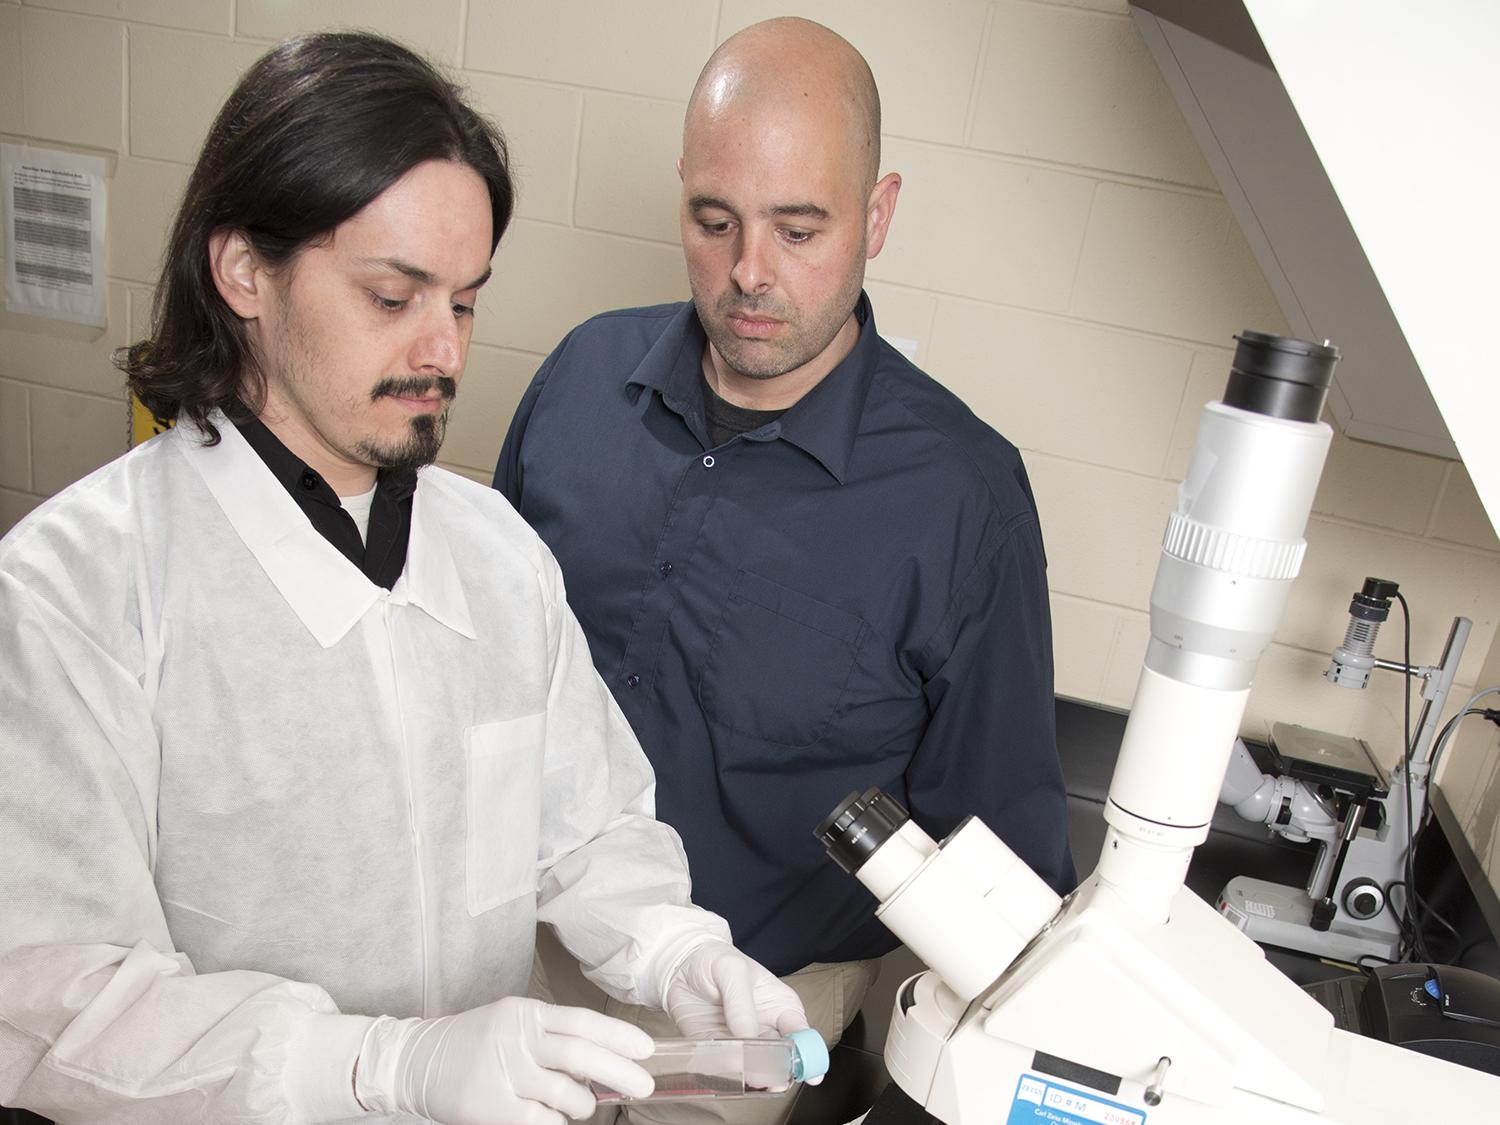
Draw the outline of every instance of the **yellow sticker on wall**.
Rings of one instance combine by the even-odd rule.
[[[163,432],[172,426],[174,422],[154,416],[133,394],[130,399],[131,405],[131,447],[138,445]]]

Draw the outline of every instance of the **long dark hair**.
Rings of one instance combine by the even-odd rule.
[[[415,53],[387,39],[363,32],[330,32],[294,38],[280,44],[250,67],[215,119],[188,184],[169,241],[154,304],[152,335],[116,352],[115,362],[144,406],[161,419],[188,417],[215,442],[219,436],[208,418],[217,408],[236,421],[256,413],[264,402],[265,378],[257,369],[243,322],[225,303],[213,283],[209,262],[210,235],[225,228],[243,232],[262,260],[273,267],[290,262],[302,248],[328,236],[419,163],[444,158],[471,166],[487,184],[492,207],[492,253],[509,221],[515,199],[505,144],[496,125],[467,105],[460,90]]]

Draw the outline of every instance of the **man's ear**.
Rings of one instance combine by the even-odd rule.
[[[879,180],[871,190],[867,208],[867,258],[874,258],[883,246],[895,208],[902,181],[899,174],[892,172]]]
[[[268,296],[268,277],[247,237],[240,231],[222,227],[210,235],[208,249],[210,269],[216,289],[231,309],[243,319],[257,319]]]

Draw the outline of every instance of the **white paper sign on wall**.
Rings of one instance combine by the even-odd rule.
[[[3,297],[8,311],[101,327],[106,326],[105,261],[106,169],[102,158],[12,144],[0,144],[0,177],[3,187],[6,256]]]

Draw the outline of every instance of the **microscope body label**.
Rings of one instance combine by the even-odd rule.
[[[1097,1094],[1061,1084],[1045,1076],[1023,1073],[1020,1077],[1005,1125],[1141,1125],[1145,1125],[1148,1116],[1145,1111],[1103,1098]]]

